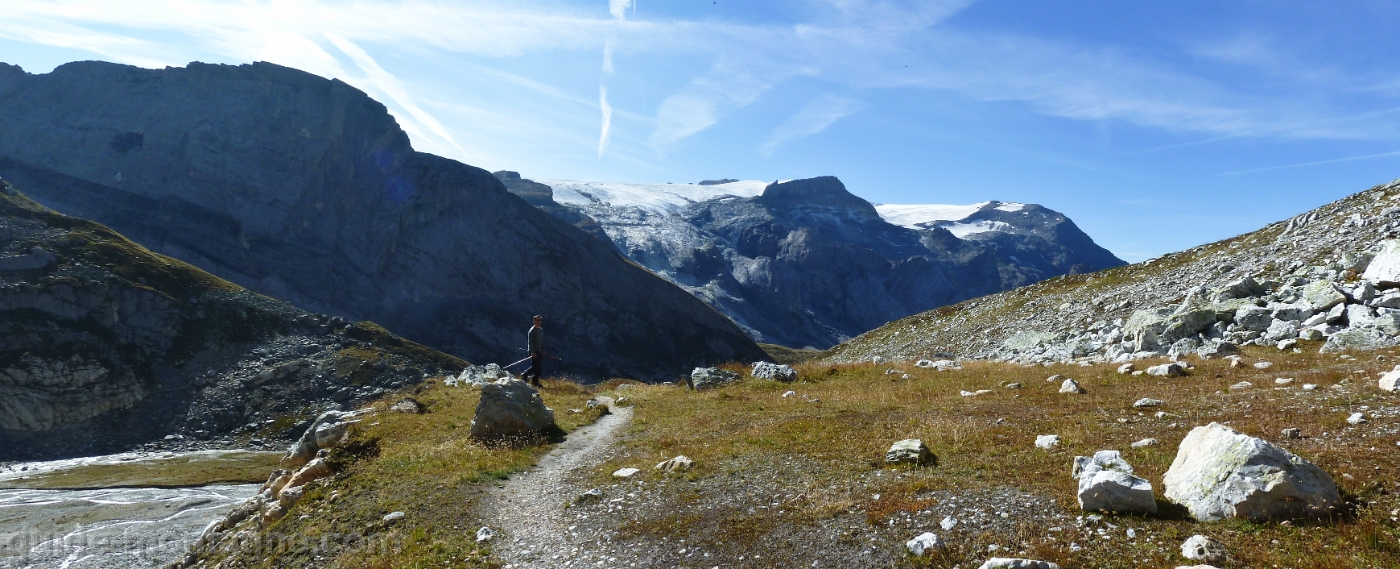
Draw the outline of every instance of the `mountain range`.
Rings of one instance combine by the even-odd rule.
[[[691,184],[628,184],[524,179],[516,172],[496,172],[507,188],[536,206],[601,238],[623,255],[704,300],[760,341],[794,347],[826,348],[888,322],[929,309],[1063,275],[1096,271],[1124,264],[1061,214],[1038,205],[991,201],[967,206],[929,205],[875,205],[851,193],[837,177],[824,177],[770,183],[727,179]]]

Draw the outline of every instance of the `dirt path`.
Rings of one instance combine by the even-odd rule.
[[[566,523],[565,508],[589,488],[581,487],[582,470],[603,462],[620,428],[628,423],[633,415],[631,407],[615,407],[610,399],[605,401],[612,411],[593,424],[570,433],[567,440],[545,455],[534,469],[515,475],[484,501],[487,517],[498,534],[493,542],[493,551],[509,568],[568,567],[593,556],[592,552],[607,547],[594,536],[580,536]]]

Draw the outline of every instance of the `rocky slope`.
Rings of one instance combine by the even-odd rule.
[[[671,378],[703,363],[762,358],[762,351],[727,319],[689,295],[619,257],[611,246],[513,196],[487,171],[417,151],[383,106],[345,83],[266,63],[237,66],[194,64],[154,71],[100,62],[76,62],[37,75],[0,65],[0,172],[46,206],[108,225],[149,248],[185,261],[238,284],[312,311],[379,322],[394,332],[440,350],[476,361],[515,361],[533,313],[546,316],[549,339],[565,362],[564,372],[592,379],[620,375],[641,378]]]
[[[164,438],[207,440],[236,434],[278,437],[321,410],[364,400],[435,374],[461,371],[465,362],[393,336],[372,323],[308,313],[229,283],[180,261],[150,252],[100,224],[59,214],[28,199],[8,183],[0,179],[0,461],[108,453]]]
[[[827,359],[835,362],[952,357],[1038,362],[1057,361],[1126,361],[1161,355],[1229,356],[1239,345],[1278,345],[1292,350],[1299,339],[1327,350],[1387,346],[1400,342],[1400,296],[1385,267],[1400,262],[1400,248],[1385,255],[1386,240],[1400,235],[1400,181],[1373,188],[1247,234],[1132,265],[1091,274],[1066,276],[924,313],[891,323],[834,348]]]
[[[759,341],[797,347],[826,347],[909,314],[1069,273],[1085,272],[1119,265],[1123,262],[1096,244],[1063,215],[1039,206],[993,202],[971,206],[876,206],[850,193],[834,176],[774,183],[709,180],[698,185],[644,185],[522,180],[507,172],[520,196],[532,192],[542,207],[566,220],[588,218],[579,226],[590,228],[596,222],[623,254],[702,299],[730,317]]]

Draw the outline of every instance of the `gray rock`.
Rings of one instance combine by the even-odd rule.
[[[1003,558],[996,557],[988,559],[978,569],[1060,569],[1057,564],[1045,561],[1020,558]]]
[[[1338,332],[1330,336],[1320,350],[1321,353],[1332,353],[1357,350],[1372,350],[1391,345],[1394,343],[1382,336],[1379,331],[1368,329],[1346,329]]]
[[[1216,540],[1207,536],[1196,534],[1184,541],[1181,547],[1181,555],[1189,560],[1212,562],[1224,561],[1227,557],[1227,553],[1223,544]]]
[[[1185,370],[1180,364],[1174,363],[1167,363],[1149,367],[1145,370],[1148,375],[1162,377],[1174,377],[1186,375]]]
[[[1061,436],[1052,434],[1050,435],[1037,435],[1035,442],[1035,447],[1043,449],[1052,449],[1058,446],[1061,441]]]
[[[1145,479],[1114,470],[1098,470],[1088,473],[1082,474],[1079,480],[1078,502],[1082,510],[1127,513],[1155,513],[1157,509],[1151,483]]]
[[[1234,517],[1255,520],[1312,515],[1327,515],[1342,503],[1334,481],[1317,466],[1273,444],[1238,432],[1215,422],[1207,426],[1194,428],[1182,441],[1176,459],[1163,477],[1164,495],[1168,500],[1182,505],[1198,520],[1211,521]]]
[[[1198,351],[1198,355],[1204,359],[1217,359],[1239,354],[1240,351],[1237,345],[1231,342],[1222,340],[1205,343]]]
[[[1103,470],[1110,470],[1127,474],[1134,474],[1133,468],[1121,457],[1121,452],[1114,450],[1103,450],[1097,451],[1093,457],[1076,456],[1072,467],[1072,477],[1077,480],[1082,479],[1083,474]]]
[[[1382,248],[1371,261],[1360,277],[1365,280],[1374,283],[1381,288],[1389,288],[1400,286],[1400,240],[1388,239],[1383,242]]]
[[[1129,445],[1133,448],[1142,448],[1150,446],[1154,446],[1160,443],[1159,439],[1149,437],[1134,442]]]
[[[917,557],[929,555],[936,551],[944,549],[945,543],[936,535],[930,532],[926,532],[910,540],[906,544],[906,549],[912,554]]]
[[[1368,418],[1364,413],[1360,412],[1353,413],[1347,418],[1346,422],[1351,425],[1359,425],[1368,422]]]
[[[1400,365],[1393,370],[1386,373],[1379,379],[1378,385],[1381,390],[1394,392],[1400,389]]]
[[[318,416],[304,432],[297,442],[293,443],[281,461],[281,467],[289,469],[301,468],[315,458],[319,450],[332,448],[344,441],[351,425],[358,422],[359,413],[338,411],[328,411]]]
[[[1270,343],[1274,343],[1285,339],[1296,338],[1297,334],[1297,326],[1295,322],[1275,319],[1271,324],[1262,337],[1262,339]]]
[[[1236,325],[1243,329],[1259,332],[1265,332],[1273,322],[1273,318],[1270,310],[1256,306],[1247,306],[1239,308],[1233,319]]]
[[[1155,407],[1163,405],[1164,401],[1158,399],[1148,398],[1144,397],[1134,402],[1133,407],[1138,408],[1142,408]]]
[[[389,407],[389,411],[412,414],[420,414],[426,412],[426,406],[411,397],[407,397],[400,400]]]
[[[737,381],[741,378],[738,374],[730,371],[711,367],[697,367],[692,372],[689,378],[689,383],[691,388],[697,391],[702,391],[717,388]]]
[[[1285,428],[1281,430],[1281,436],[1285,439],[1296,439],[1301,438],[1301,430],[1298,428]]]
[[[657,464],[653,470],[660,470],[664,472],[672,472],[688,470],[694,466],[694,461],[684,455],[679,455]]]
[[[1068,378],[1063,381],[1059,390],[1059,393],[1072,394],[1082,394],[1086,392],[1084,388],[1080,386],[1078,382],[1071,378]]]
[[[885,461],[889,463],[902,463],[920,465],[937,465],[937,458],[920,439],[906,439],[894,442],[887,451]]]
[[[754,378],[787,382],[795,381],[798,377],[798,373],[790,366],[766,362],[756,362],[753,367],[751,374]]]
[[[1135,364],[1131,363],[1124,363],[1117,368],[1116,371],[1119,374],[1130,374],[1136,370]]]
[[[1335,306],[1346,302],[1346,296],[1342,294],[1332,282],[1324,280],[1319,280],[1306,285],[1301,292],[1301,299],[1317,311],[1327,310]]]
[[[1231,282],[1214,293],[1214,300],[1217,302],[1225,300],[1238,299],[1245,299],[1259,296],[1265,293],[1265,288],[1251,277],[1246,276],[1238,280]]]
[[[470,434],[473,439],[489,442],[508,441],[528,442],[540,437],[556,437],[562,433],[555,423],[554,412],[545,406],[537,390],[524,381],[508,380],[501,383],[493,383],[482,386],[480,400],[470,427]]]
[[[391,523],[400,520],[404,519],[406,517],[406,513],[402,511],[394,511],[382,517],[382,521],[387,523]]]
[[[1310,341],[1321,341],[1325,339],[1325,337],[1321,331],[1314,328],[1309,328],[1300,331],[1298,337],[1299,340]]]
[[[481,543],[488,542],[494,539],[496,535],[496,531],[489,527],[483,525],[476,533],[476,542]]]

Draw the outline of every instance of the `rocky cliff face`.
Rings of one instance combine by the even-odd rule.
[[[874,205],[850,193],[837,178],[825,177],[770,184],[721,180],[695,186],[602,184],[554,181],[537,184],[552,188],[551,201],[577,208],[595,220],[628,257],[673,282],[730,316],[755,338],[776,344],[825,348],[893,320],[928,309],[1066,274],[1122,265],[1121,261],[1100,247],[1062,215],[1039,206],[991,202],[962,208],[955,216],[922,205],[887,216]]]
[[[385,389],[413,384],[428,375],[460,371],[465,362],[394,337],[371,323],[350,323],[340,318],[311,314],[241,288],[177,260],[154,254],[96,223],[61,215],[26,198],[8,183],[0,179],[0,460],[53,457],[112,452],[172,434],[206,440],[234,433],[280,435],[280,430],[324,409],[381,394]]]
[[[1217,357],[1232,355],[1242,344],[1333,351],[1400,345],[1400,292],[1393,268],[1400,265],[1400,203],[1400,181],[1378,186],[1244,235],[1095,274],[1067,276],[924,313],[890,323],[835,348],[829,359],[837,362],[916,359],[941,355],[1035,363],[1075,361],[1124,363],[1159,355]]]
[[[444,351],[476,361],[515,361],[532,314],[545,315],[549,339],[565,362],[564,372],[590,378],[624,375],[641,378],[669,378],[702,363],[762,358],[761,350],[729,321],[699,301],[619,257],[611,246],[513,196],[487,171],[416,151],[383,106],[344,83],[265,63],[238,66],[206,65],[150,70],[98,62],[78,62],[38,76],[0,64],[0,174],[22,186],[37,201],[66,213],[99,221],[158,252],[179,258],[235,283],[313,311],[379,322],[392,331]]]

